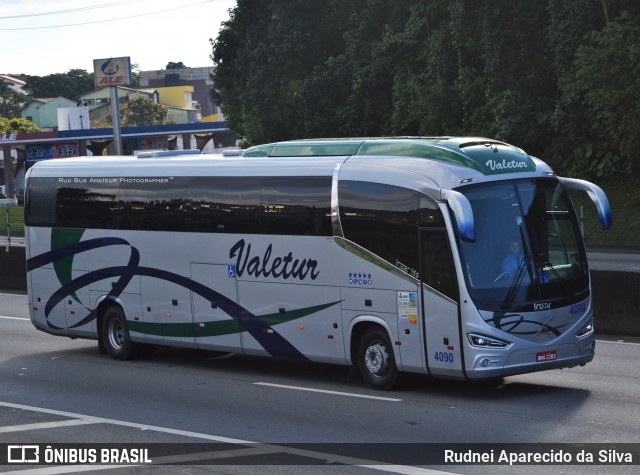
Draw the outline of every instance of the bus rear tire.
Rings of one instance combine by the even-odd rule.
[[[111,305],[104,313],[102,321],[102,332],[101,336],[104,346],[111,357],[116,360],[128,360],[132,358],[136,355],[136,344],[131,340],[124,313],[120,307],[116,305]]]
[[[387,334],[382,328],[376,327],[372,327],[365,331],[360,340],[358,348],[358,366],[364,382],[369,386],[375,389],[384,390],[388,390],[393,388],[397,381],[399,373],[396,364],[392,346]]]

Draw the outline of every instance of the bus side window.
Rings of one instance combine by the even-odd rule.
[[[260,203],[259,178],[255,177],[192,177],[187,188],[186,211],[186,226],[188,232],[231,233],[251,234],[258,232],[258,211]]]
[[[187,183],[185,177],[176,177],[160,183],[133,178],[130,183],[124,183],[120,185],[119,195],[122,206],[121,210],[122,214],[117,227],[121,229],[161,231],[185,231],[184,195],[186,195]]]
[[[339,196],[340,218],[345,238],[352,241],[415,277],[419,274],[419,265],[417,239],[417,220],[418,192],[395,186],[374,183],[351,181],[341,181],[339,187]]]
[[[429,286],[455,301],[458,301],[455,276],[450,248],[446,231],[444,228],[438,228],[428,229],[422,228],[420,232],[421,236],[420,240],[423,266],[423,282]]]
[[[118,185],[113,185],[78,183],[67,183],[58,188],[56,204],[57,217],[56,225],[60,227],[102,229],[109,228],[113,209],[117,206]]]
[[[57,215],[56,211],[57,191],[57,178],[31,178],[28,183],[29,187],[27,193],[26,200],[25,224],[28,226],[38,226],[47,227],[56,226]]]
[[[268,177],[262,179],[260,217],[260,233],[265,234],[283,234],[294,235],[331,236],[330,200],[331,196],[331,177]]]

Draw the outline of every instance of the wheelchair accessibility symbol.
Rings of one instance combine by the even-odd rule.
[[[228,277],[231,278],[235,278],[236,276],[235,266],[233,265],[228,265]]]

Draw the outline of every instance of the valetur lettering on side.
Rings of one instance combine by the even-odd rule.
[[[308,275],[313,281],[319,276],[318,265],[317,261],[313,259],[302,259],[294,258],[291,251],[283,257],[276,257],[271,260],[272,248],[272,244],[269,244],[262,257],[258,256],[251,256],[251,244],[246,244],[244,239],[240,239],[237,243],[232,246],[229,252],[229,258],[236,258],[236,273],[240,278],[246,271],[249,276],[258,277],[262,276],[267,277],[272,276],[277,278],[282,277],[283,279],[296,278],[303,281]]]

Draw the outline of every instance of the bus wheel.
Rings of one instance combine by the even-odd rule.
[[[127,326],[126,319],[121,308],[116,305],[112,305],[105,311],[102,322],[102,341],[108,352],[113,359],[120,360],[126,360],[131,359],[134,355],[135,344],[131,340]]]
[[[398,370],[396,365],[392,346],[386,333],[382,328],[374,327],[367,329],[359,341],[358,356],[358,363],[361,374],[365,383],[369,386],[376,389],[387,390],[392,388],[395,384],[398,377]]]

